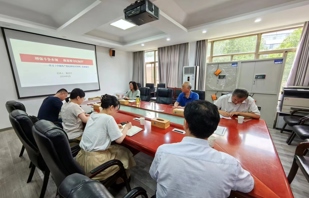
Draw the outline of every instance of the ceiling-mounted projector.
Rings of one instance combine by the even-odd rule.
[[[137,25],[142,25],[159,19],[159,11],[158,7],[148,0],[140,0],[130,5],[126,8],[124,10],[125,19],[130,22]]]

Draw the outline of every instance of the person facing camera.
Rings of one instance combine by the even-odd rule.
[[[85,123],[87,123],[89,114],[85,114],[85,113],[83,109],[79,106],[84,102],[85,93],[82,89],[76,88],[75,87],[70,94],[70,101],[66,100],[66,103],[62,105],[60,116],[61,114],[62,121],[62,125],[64,130],[67,134],[69,139],[79,139],[83,132],[84,124]]]
[[[120,145],[125,138],[128,130],[130,129],[132,125],[131,123],[127,123],[123,129],[121,125],[118,125],[113,117],[114,114],[116,114],[120,106],[119,102],[115,96],[107,95],[107,94],[102,96],[101,103],[102,111],[99,113],[92,113],[90,116],[84,131],[80,144],[81,149],[76,158],[77,162],[82,166],[85,172],[89,172],[98,166],[104,163],[114,159],[120,160],[123,164],[123,165],[126,170],[128,178],[129,176],[129,169],[136,165],[132,154],[130,150]],[[118,170],[118,166],[113,166],[94,177],[93,179],[98,180],[104,180],[113,175]],[[120,184],[124,182],[120,177],[119,180],[115,183]],[[117,144],[111,144],[114,140]]]
[[[210,147],[208,139],[215,131],[220,120],[219,112],[215,105],[207,101],[198,100],[188,103],[184,110],[184,128],[186,135],[181,142],[177,143],[161,145],[157,150],[149,172],[151,176],[157,183],[156,197],[161,198],[165,197],[172,198],[191,198],[208,197],[206,198],[229,197],[231,190],[249,193],[254,187],[254,180],[250,173],[242,168],[240,162],[232,156],[223,152],[220,152]]]
[[[134,100],[138,97],[140,97],[140,90],[139,90],[136,82],[134,81],[130,81],[129,84],[129,90],[125,93],[124,98],[126,99],[130,99]]]

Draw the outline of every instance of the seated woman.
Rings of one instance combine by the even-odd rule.
[[[130,99],[135,100],[137,96],[140,97],[140,92],[135,81],[130,81],[129,84],[129,88],[130,88],[126,93],[124,96],[125,99]]]
[[[92,113],[89,118],[80,143],[81,150],[76,157],[77,162],[82,166],[85,172],[88,172],[100,165],[111,160],[116,159],[121,160],[129,178],[129,173],[128,169],[136,165],[132,154],[130,150],[122,146],[115,144],[111,145],[111,142],[114,141],[119,144],[123,141],[126,136],[127,132],[131,127],[131,123],[127,123],[121,132],[122,125],[117,125],[115,120],[112,116],[118,111],[119,107],[119,102],[115,96],[111,96],[106,94],[102,97],[101,102],[101,107],[104,109],[99,113]],[[118,170],[118,166],[112,166],[96,176],[92,179],[100,180],[104,180],[113,175]],[[120,180],[116,183],[124,182]]]
[[[78,88],[74,88],[70,94],[70,101],[66,100],[66,103],[62,105],[61,111],[60,113],[62,120],[62,125],[64,130],[67,134],[69,139],[79,139],[83,132],[84,127],[84,123],[87,123],[89,117],[88,116],[80,106],[84,100],[85,95],[84,91]]]

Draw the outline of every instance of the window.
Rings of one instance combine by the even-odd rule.
[[[296,49],[300,40],[302,31],[302,27],[290,29],[271,32],[266,32],[253,35],[214,41],[209,42],[209,53],[207,58],[208,62],[225,62],[230,61],[251,60],[258,59],[279,58],[283,57],[286,61],[283,75],[281,87],[285,86],[289,74],[292,66],[295,55]]]
[[[154,83],[155,85],[156,86],[159,82],[158,62],[158,54],[157,50],[153,50],[155,51],[149,51],[145,52],[145,82],[148,83]]]

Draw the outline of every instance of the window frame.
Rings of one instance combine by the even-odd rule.
[[[145,84],[148,83],[147,80],[146,75],[147,77],[146,72],[146,65],[149,64],[154,64],[153,70],[155,71],[153,71],[154,75],[154,86],[156,87],[158,83],[157,84],[157,80],[156,80],[158,75],[156,71],[156,67],[158,67],[158,63],[157,56],[158,50],[156,49],[152,50],[148,50],[144,52],[146,54],[148,52],[154,52],[154,61],[148,62],[145,61],[144,66],[144,80]]]

